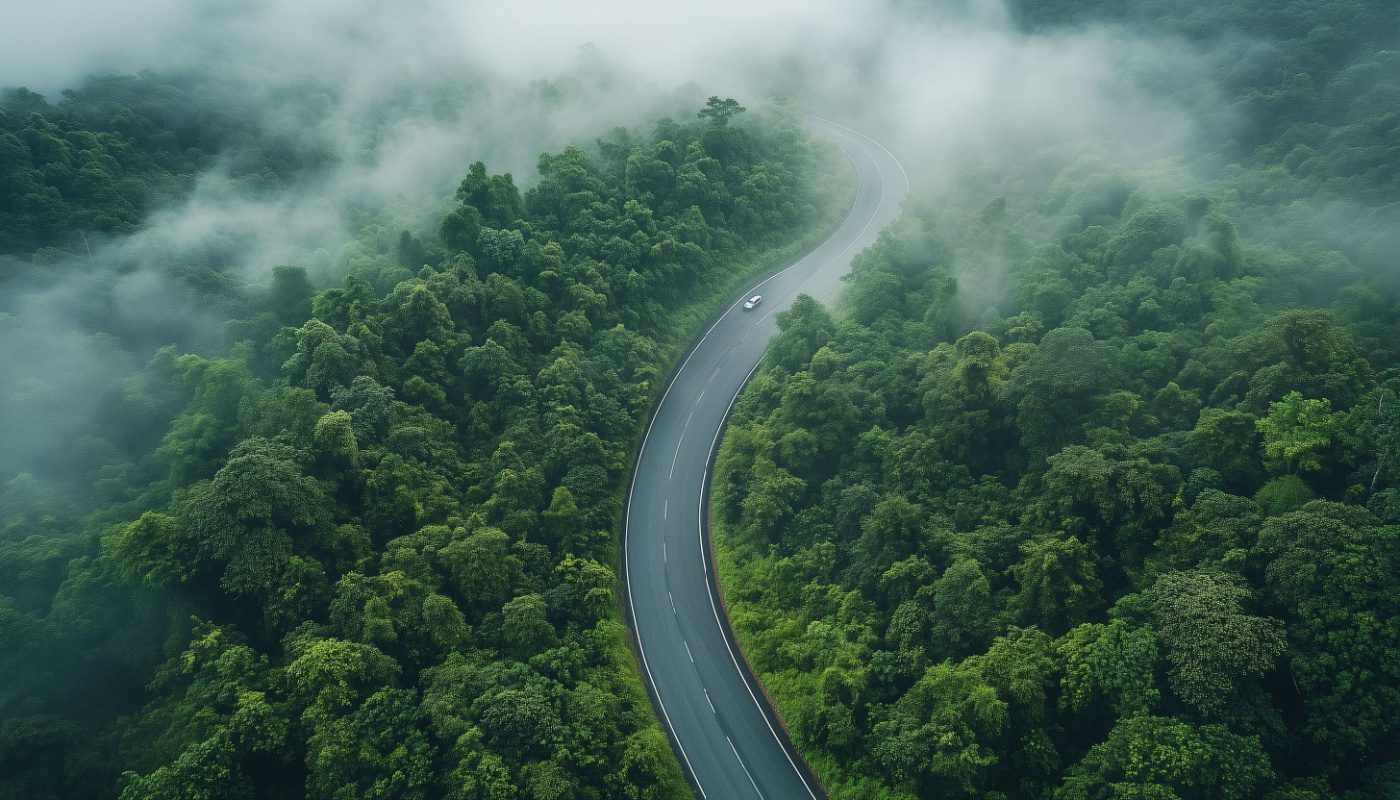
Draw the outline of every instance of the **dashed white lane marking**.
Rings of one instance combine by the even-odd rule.
[[[676,609],[673,598],[672,594],[668,590],[668,600],[670,604],[674,615],[676,613]]]
[[[669,499],[663,501],[663,519],[668,518],[669,504]]]
[[[707,689],[702,689],[704,692],[705,698],[713,715],[714,714],[717,714],[715,707],[708,693]]]
[[[680,436],[669,473],[668,474],[668,480],[674,473],[674,471],[685,435],[686,431],[683,429]]]
[[[684,762],[686,769],[702,799],[709,797],[700,782],[700,777],[696,772],[683,743],[678,736],[669,716],[668,710],[657,688],[656,681],[650,669],[641,631],[637,630],[637,645],[643,669],[648,683],[652,689],[663,720],[673,742],[677,748]],[[741,296],[730,305],[708,329],[694,348],[689,352],[679,368],[668,383],[662,397],[657,403],[647,424],[637,461],[640,464],[649,439],[649,435],[655,423],[659,410],[663,408],[671,390],[680,376],[704,343],[710,333],[723,322],[733,310],[737,308],[745,297]],[[767,278],[749,289],[757,290],[770,281],[796,268],[824,250],[827,244],[841,236],[846,234],[852,217],[860,206],[862,198],[866,191],[864,186],[858,179],[857,184],[857,196],[850,209],[847,220],[828,236],[824,242],[797,262]],[[633,619],[636,620],[635,594],[630,567],[630,514],[636,484],[635,475],[628,488],[627,504],[623,526],[624,570],[626,577],[628,607]],[[854,134],[858,138],[873,142],[867,137],[841,125],[819,118],[815,118],[821,121]],[[874,143],[882,149],[903,173],[903,167],[879,142]],[[859,173],[859,167],[849,153],[842,150],[846,157],[856,168]],[[714,376],[712,375],[706,382],[697,400],[705,394],[705,390]],[[906,173],[905,174],[906,193],[910,184]],[[765,714],[765,722],[772,731],[772,724],[767,719]],[[708,574],[710,564],[706,563],[703,570]],[[690,650],[688,644],[683,641],[689,656]],[[810,795],[815,799],[816,795],[807,787]],[[754,692],[745,682],[751,696]],[[710,597],[712,606],[714,606],[714,598]],[[787,759],[792,763],[792,759],[789,754]],[[868,221],[862,231],[869,226]],[[694,663],[693,655],[690,660]],[[804,776],[803,783],[807,783]],[[674,471],[674,462],[671,470]],[[731,657],[734,657],[731,648]],[[733,744],[731,740],[731,749]]]
[[[687,641],[683,640],[683,644],[685,647],[689,660],[694,664],[694,659],[690,649]]]
[[[716,430],[706,457],[707,466],[700,485],[700,501],[697,511],[697,528],[703,571],[706,575],[706,587],[715,621],[721,632],[724,627],[709,575],[710,568],[705,535],[704,511],[706,504],[706,487],[708,483],[708,464],[713,459],[722,427]],[[792,768],[802,782],[812,800],[816,800],[817,796],[774,728],[748,680],[743,678],[743,671],[728,637],[722,637],[736,671],[740,675],[745,687],[769,730],[779,745]],[[761,365],[761,361],[755,364],[744,379],[729,402],[723,416],[728,416],[744,387]]]
[[[668,562],[667,550],[667,546],[665,541],[662,542],[663,556],[663,564]]]
[[[738,753],[731,739],[726,734],[726,738],[737,760],[744,771],[760,800],[763,800],[763,794],[759,789],[752,775]]]

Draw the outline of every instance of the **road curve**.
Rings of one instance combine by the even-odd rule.
[[[623,531],[623,576],[627,611],[651,698],[698,797],[708,800],[817,800],[823,793],[788,740],[754,678],[743,665],[718,599],[708,552],[708,532],[703,513],[711,463],[728,410],[761,359],[769,339],[778,331],[774,317],[801,293],[821,298],[835,290],[855,254],[872,243],[880,230],[896,216],[909,184],[901,164],[883,146],[852,129],[814,117],[809,123],[814,132],[834,142],[852,162],[857,178],[857,195],[848,216],[825,242],[784,270],[746,288],[697,341],[663,393],[643,440],[627,498]],[[751,312],[742,308],[743,298],[762,293],[765,301]]]

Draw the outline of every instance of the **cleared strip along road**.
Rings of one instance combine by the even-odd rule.
[[[813,117],[810,128],[839,146],[855,167],[858,194],[846,220],[822,245],[784,270],[746,289],[697,341],[664,393],[645,435],[629,491],[624,521],[624,581],[629,621],[634,631],[649,692],[698,797],[708,800],[816,800],[822,793],[791,745],[755,681],[742,664],[716,595],[707,545],[708,532],[703,514],[710,466],[726,416],[740,390],[761,361],[768,341],[777,331],[774,314],[788,307],[800,292],[821,298],[835,290],[855,254],[872,243],[880,230],[895,218],[909,186],[902,166],[883,146],[852,129]],[[749,312],[742,308],[743,299],[757,292],[766,297],[762,304]]]

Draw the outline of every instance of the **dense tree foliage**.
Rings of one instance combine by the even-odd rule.
[[[133,232],[151,211],[170,205],[191,188],[196,175],[222,154],[238,153],[231,174],[256,188],[327,161],[329,153],[257,124],[248,100],[232,100],[195,77],[165,78],[145,75],[92,77],[76,88],[65,90],[61,101],[52,105],[42,96],[22,88],[0,91],[0,255],[48,251],[43,257],[88,251],[88,237]]]
[[[436,237],[403,233],[387,252],[377,252],[338,286],[314,293],[300,268],[279,268],[269,287],[247,299],[251,315],[228,325],[231,347],[221,354],[162,351],[128,388],[171,410],[172,419],[140,457],[103,468],[122,502],[64,511],[31,476],[10,478],[0,501],[0,797],[653,798],[689,793],[641,689],[621,620],[614,565],[621,488],[642,420],[669,365],[718,294],[793,253],[830,223],[846,193],[827,147],[810,140],[790,107],[747,113],[733,100],[714,100],[694,122],[661,121],[649,136],[619,130],[593,147],[541,155],[539,182],[522,193],[511,178],[472,164]]]
[[[1379,226],[1363,225],[1340,252],[1272,233],[1334,198],[1364,207],[1400,201],[1393,97],[1400,84],[1395,59],[1365,27],[1393,21],[1380,3],[1161,3],[1126,4],[1147,17],[1197,34],[1222,62],[1238,43],[1220,31],[1247,26],[1285,71],[1231,75],[1249,133],[1212,156],[1236,166],[1188,191],[1089,154],[981,171],[963,187],[919,201],[862,256],[835,311],[806,298],[778,317],[781,332],[735,410],[718,462],[712,499],[722,584],[744,649],[834,798],[873,798],[1382,800],[1400,790],[1400,473],[1395,470],[1400,321],[1393,252],[1374,249]],[[1103,17],[1125,3],[1019,3],[1031,24]],[[1307,72],[1286,98],[1269,80]]]

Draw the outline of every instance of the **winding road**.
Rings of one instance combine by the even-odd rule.
[[[629,490],[624,520],[623,573],[627,608],[649,693],[697,796],[709,800],[822,798],[823,792],[792,746],[740,655],[719,601],[708,550],[708,531],[704,513],[709,470],[727,414],[738,394],[763,357],[768,340],[778,331],[774,317],[801,293],[821,298],[835,291],[855,254],[872,243],[880,230],[896,216],[909,184],[901,164],[883,146],[858,132],[829,121],[813,118],[809,127],[838,146],[852,162],[857,178],[857,195],[847,218],[823,244],[785,269],[747,288],[696,342],[662,396],[645,435]],[[759,292],[766,300],[753,310],[742,309],[743,300]]]

